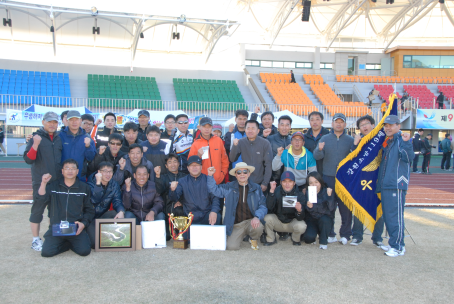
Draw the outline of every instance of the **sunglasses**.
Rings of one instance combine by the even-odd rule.
[[[249,172],[250,171],[246,169],[244,170],[240,170],[236,171],[236,175],[244,174],[248,174]]]
[[[187,124],[190,122],[188,121],[178,121],[178,124]]]
[[[110,145],[115,146],[122,146],[122,144],[118,142],[109,142]]]

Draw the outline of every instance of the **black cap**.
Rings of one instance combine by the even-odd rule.
[[[213,123],[211,118],[207,117],[203,117],[200,121],[200,125],[203,126],[207,124],[211,124],[209,125],[213,126]]]
[[[400,124],[400,120],[399,120],[398,116],[394,115],[389,115],[385,118],[384,123],[385,124]]]
[[[195,155],[188,157],[188,166],[193,163],[198,163],[196,164],[202,165],[202,160],[199,156]]]
[[[138,117],[142,116],[140,115],[144,115],[149,118],[150,118],[150,114],[149,111],[145,110],[140,110],[138,113]]]
[[[432,136],[432,134],[430,133],[425,136],[427,137],[428,136]]]

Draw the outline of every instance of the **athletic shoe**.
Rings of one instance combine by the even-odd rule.
[[[288,233],[278,233],[279,235],[279,239],[280,241],[284,241],[288,239],[290,236],[290,234]]]
[[[384,254],[391,257],[403,256],[405,253],[405,247],[403,247],[401,251],[397,250],[393,248],[391,248],[386,252]]]
[[[42,247],[43,243],[41,239],[39,237],[39,239],[32,242],[32,244],[31,248],[35,250],[36,251],[41,251],[42,249]]]
[[[266,242],[262,245],[267,246],[271,246],[277,243],[277,242],[276,238],[273,242]]]
[[[448,171],[453,171],[452,167],[451,169],[446,170]]]
[[[348,241],[345,237],[343,237],[339,240],[339,244],[340,243],[344,245],[345,245],[349,242]]]
[[[433,174],[429,172],[425,173],[428,175],[432,175]]]
[[[357,246],[361,244],[363,242],[356,239],[352,239],[352,242],[351,240],[350,245]]]
[[[390,248],[391,247],[383,244],[385,243],[381,242],[374,242],[373,244],[377,246],[379,248],[385,251],[388,251]]]
[[[328,243],[334,243],[338,241],[337,237],[328,237]]]
[[[419,171],[414,171],[411,173],[421,174],[421,172]]]
[[[318,248],[325,250],[327,250],[327,245],[320,245],[320,247]]]

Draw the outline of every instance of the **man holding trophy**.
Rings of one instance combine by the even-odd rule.
[[[266,199],[259,184],[249,181],[249,177],[255,169],[253,166],[248,166],[245,162],[240,162],[235,165],[235,168],[230,170],[230,175],[236,176],[237,180],[226,184],[217,185],[213,177],[216,169],[213,167],[208,168],[208,176],[207,180],[209,193],[221,198],[225,198],[225,211],[224,224],[226,225],[227,241],[227,250],[238,250],[245,235],[249,235],[251,239],[251,246],[253,250],[258,250],[257,241],[263,233],[264,226],[261,222],[267,213]]]

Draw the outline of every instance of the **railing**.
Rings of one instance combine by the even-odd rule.
[[[353,84],[353,88],[354,94],[356,94],[359,99],[359,101],[363,102],[364,104],[365,100],[361,93],[355,84],[354,86]]]
[[[339,92],[339,90],[335,84],[333,82],[333,86],[334,92],[338,97],[339,98],[343,101],[344,101],[344,99],[343,95]]]
[[[326,117],[330,117],[338,112],[346,114],[349,120],[355,120],[368,112],[374,115],[381,112],[379,108],[372,108],[363,106],[359,107],[355,106],[335,106],[291,104],[280,105],[276,104],[248,103],[224,102],[206,102],[184,101],[161,101],[151,100],[119,99],[102,99],[98,98],[94,99],[81,98],[47,97],[7,95],[0,95],[0,112],[6,112],[6,109],[24,110],[32,105],[39,105],[60,108],[86,107],[94,113],[98,113],[113,112],[121,114],[127,114],[136,109],[143,109],[159,111],[170,111],[181,110],[191,116],[207,115],[213,119],[218,120],[230,119],[238,109],[243,109],[253,112],[257,106],[263,111],[269,111],[276,112],[284,110],[288,110],[293,113],[306,119],[309,113],[314,110],[318,110]]]

